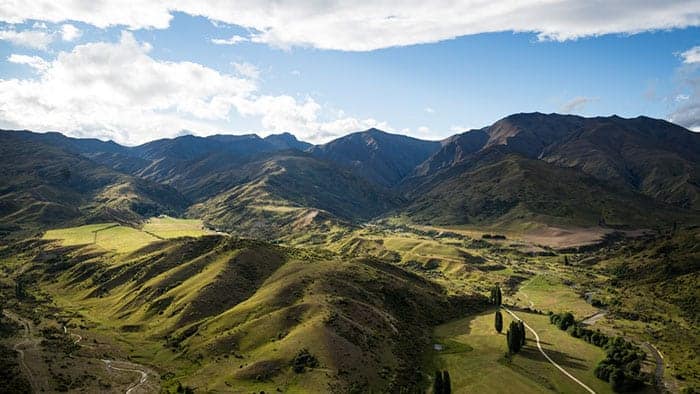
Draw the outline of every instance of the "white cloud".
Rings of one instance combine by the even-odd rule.
[[[424,110],[426,113],[433,114],[435,113],[435,109],[434,109],[431,107],[427,107],[425,108],[424,109]]]
[[[34,69],[35,71],[40,72],[47,70],[49,67],[49,63],[42,58],[38,56],[31,56],[15,54],[11,54],[7,60],[12,63],[20,64],[24,64]]]
[[[675,97],[675,101],[678,102],[686,101],[690,99],[690,96],[686,94],[680,94]]]
[[[683,59],[683,63],[687,64],[691,64],[700,63],[700,46],[696,46],[696,47],[691,48],[684,52],[679,55]]]
[[[31,19],[58,23],[70,20],[83,22],[100,27],[120,25],[133,29],[168,27],[173,13],[177,11],[247,28],[257,32],[250,38],[254,41],[281,47],[299,46],[356,51],[365,51],[381,48],[435,42],[465,35],[500,31],[535,32],[542,39],[567,40],[613,33],[633,33],[700,25],[700,2],[684,0],[663,0],[649,1],[627,0],[606,1],[554,0],[505,0],[496,2],[480,0],[438,0],[427,2],[420,0],[391,0],[318,2],[265,0],[95,0],[87,8],[82,0],[62,0],[59,5],[53,0],[8,0],[0,3],[0,21],[15,23]]]
[[[82,35],[82,31],[73,25],[71,24],[65,24],[61,26],[61,32],[60,30],[62,40],[70,42],[76,40]]]
[[[260,75],[260,71],[255,65],[245,62],[239,63],[235,61],[232,65],[238,74],[245,77],[252,79],[258,79]]]
[[[249,39],[238,35],[233,35],[231,38],[227,39],[211,39],[211,42],[218,45],[235,45],[239,43],[249,41]]]
[[[30,66],[38,72],[37,78],[15,79],[0,79],[0,125],[38,130],[59,130],[73,136],[109,139],[128,144],[142,143],[156,138],[175,137],[182,129],[193,130],[202,135],[231,131],[231,117],[235,112],[244,117],[258,117],[265,131],[261,134],[286,131],[294,133],[300,138],[316,142],[323,142],[344,133],[370,127],[383,127],[387,124],[371,119],[361,120],[341,116],[322,117],[323,107],[310,98],[300,101],[288,95],[273,96],[259,94],[256,80],[252,77],[256,69],[240,64],[239,76],[223,73],[193,62],[173,62],[156,60],[149,55],[150,45],[138,42],[130,32],[122,32],[119,42],[96,42],[76,46],[69,52],[61,52],[50,62],[36,56],[10,55],[9,61]]]
[[[579,96],[581,97],[576,97],[567,102],[561,106],[560,111],[564,113],[568,113],[582,111],[589,103],[594,102],[599,99],[595,97],[587,97]]]
[[[44,50],[47,49],[48,45],[53,41],[53,35],[42,30],[25,30],[21,31],[11,30],[0,30],[0,40],[8,41],[15,45]]]

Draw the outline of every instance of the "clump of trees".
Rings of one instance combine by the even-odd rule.
[[[575,320],[573,314],[569,312],[564,312],[566,313],[552,314],[550,316],[550,323],[557,325],[559,329],[563,330],[567,330],[567,329],[575,324]]]
[[[435,374],[433,385],[433,394],[451,394],[451,381],[450,376],[448,371],[441,371],[437,370]]]
[[[501,290],[499,286],[495,286],[491,288],[490,298],[490,302],[495,305],[500,306],[502,302],[502,295]]]
[[[611,338],[598,331],[594,331],[582,325],[576,323],[573,315],[569,312],[550,315],[550,322],[565,330],[573,337],[582,339],[594,345],[605,349],[606,357],[596,367],[594,373],[600,379],[610,383],[614,392],[627,392],[636,390],[643,386],[646,377],[641,372],[641,365],[646,355],[640,348],[620,337]]]
[[[606,358],[599,363],[595,370],[595,374],[600,380],[608,381],[615,392],[627,392],[636,390],[644,385],[645,377],[641,372],[641,364],[645,357],[645,353],[636,346],[620,337],[608,340],[605,346],[606,354]]]
[[[503,328],[503,319],[502,315],[500,311],[496,311],[495,314],[495,319],[494,324],[495,330],[499,333],[501,333]]]
[[[509,328],[506,335],[508,350],[510,354],[515,354],[519,352],[522,347],[525,343],[524,324],[520,321],[511,321]]]

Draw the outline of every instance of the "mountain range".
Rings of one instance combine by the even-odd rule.
[[[54,132],[0,131],[1,170],[0,179],[0,220],[4,234],[65,223],[92,222],[107,219],[130,223],[160,213],[201,217],[213,228],[273,238],[291,230],[319,227],[356,225],[379,217],[400,216],[417,223],[448,225],[474,224],[504,226],[526,223],[647,227],[663,223],[697,221],[700,216],[700,135],[666,121],[643,117],[626,119],[615,116],[588,118],[570,115],[526,113],[511,115],[485,128],[467,131],[440,141],[427,141],[372,129],[347,135],[320,146],[298,141],[292,134],[195,137],[189,135],[128,147],[93,139],[75,139]]]

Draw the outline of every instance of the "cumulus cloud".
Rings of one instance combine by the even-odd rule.
[[[693,64],[700,63],[700,46],[696,46],[696,47],[691,48],[686,51],[681,53],[680,56],[685,64]]]
[[[232,65],[238,74],[245,77],[252,79],[258,79],[260,75],[260,71],[255,65],[245,62],[239,63],[235,61]]]
[[[573,112],[582,111],[589,103],[599,100],[595,97],[584,97],[576,97],[567,102],[561,106],[560,111],[564,113],[569,113]]]
[[[7,60],[12,63],[21,64],[27,65],[35,70],[35,71],[40,72],[47,70],[49,67],[49,63],[42,58],[38,56],[32,56],[15,54],[11,54]]]
[[[53,35],[43,30],[25,30],[21,31],[11,30],[0,30],[0,40],[8,41],[15,45],[27,47],[35,49],[46,50],[48,46],[53,40]]]
[[[86,8],[83,0],[63,0],[59,5],[53,0],[9,0],[0,3],[0,20],[11,23],[16,23],[31,19],[58,23],[69,20],[80,21],[99,27],[121,25],[131,29],[154,28],[162,29],[168,27],[174,11],[205,17],[212,21],[242,26],[254,32],[250,40],[284,48],[299,46],[355,51],[365,51],[389,47],[435,42],[465,35],[500,31],[535,32],[541,40],[567,40],[613,33],[637,33],[645,31],[700,26],[700,2],[683,0],[659,0],[653,1],[623,0],[612,1],[548,0],[507,0],[496,2],[477,0],[439,0],[428,2],[417,0],[391,0],[320,2],[264,0],[95,0]],[[233,38],[220,43],[237,43]]]
[[[119,42],[96,42],[75,46],[70,52],[60,52],[52,62],[37,56],[11,55],[7,61],[32,67],[38,74],[36,78],[16,79],[0,79],[0,122],[5,127],[27,128],[37,130],[59,130],[78,137],[87,136],[114,140],[121,143],[136,144],[159,138],[176,136],[181,129],[192,130],[203,135],[227,131],[234,113],[244,117],[259,117],[263,128],[268,132],[291,132],[304,139],[316,142],[322,142],[336,136],[368,126],[382,126],[381,122],[344,117],[322,118],[322,106],[310,98],[299,101],[288,95],[273,96],[259,94],[255,77],[256,67],[239,63],[237,75],[223,73],[196,63],[161,61],[150,56],[151,45],[138,42],[130,32],[122,32]]]
[[[62,40],[70,42],[75,40],[81,37],[82,31],[73,25],[71,24],[63,24],[60,31]]]
[[[435,113],[435,109],[431,107],[428,107],[424,108],[424,110],[426,113],[433,114]]]
[[[248,41],[250,40],[246,38],[238,35],[234,35],[230,38],[226,39],[211,39],[211,42],[218,45],[235,45],[239,43]]]
[[[677,106],[673,112],[668,117],[669,121],[678,124],[695,131],[700,131],[700,76],[694,73],[684,79],[685,88],[689,89],[689,94],[679,94],[673,99]]]
[[[670,97],[675,106],[673,112],[668,116],[668,120],[695,131],[700,131],[700,45],[687,50],[679,55],[683,63],[676,71],[678,84],[675,97]]]

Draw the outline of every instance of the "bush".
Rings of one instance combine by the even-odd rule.
[[[303,373],[307,367],[310,368],[314,368],[319,365],[318,360],[308,350],[304,348],[298,352],[292,361],[292,368],[295,373]]]
[[[550,323],[557,325],[561,330],[567,330],[571,326],[575,324],[575,320],[573,315],[569,311],[564,313],[556,314],[550,314]]]

